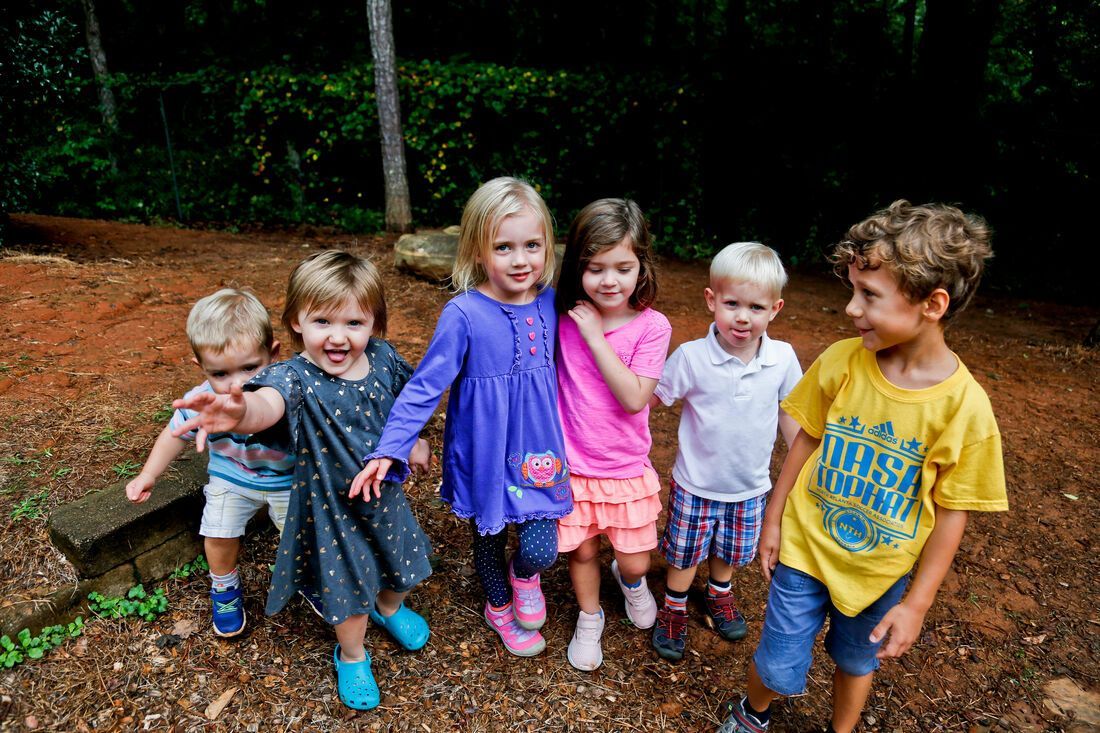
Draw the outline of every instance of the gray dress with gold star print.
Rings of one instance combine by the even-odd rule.
[[[430,542],[413,515],[400,484],[384,483],[380,499],[347,496],[352,480],[362,468],[361,457],[374,451],[392,404],[412,373],[411,368],[386,340],[371,339],[365,352],[372,369],[364,379],[353,381],[332,377],[297,353],[291,360],[272,365],[244,386],[247,391],[271,386],[285,398],[285,417],[262,436],[296,456],[294,482],[265,611],[269,616],[281,610],[299,589],[314,588],[321,596],[326,620],[334,625],[371,610],[379,590],[407,591],[430,575]]]

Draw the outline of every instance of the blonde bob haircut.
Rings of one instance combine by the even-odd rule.
[[[859,269],[876,269],[884,265],[897,278],[900,289],[912,303],[920,302],[942,287],[951,299],[942,321],[948,321],[968,305],[979,284],[985,261],[992,257],[992,230],[982,217],[965,213],[955,207],[940,203],[914,206],[905,200],[898,200],[849,229],[845,240],[836,245],[830,259],[837,274],[847,281],[848,266],[853,265]]]
[[[294,329],[301,312],[334,310],[339,307],[348,299],[354,299],[361,308],[372,315],[374,319],[372,336],[385,337],[387,323],[387,314],[382,279],[376,267],[368,260],[341,250],[328,250],[311,255],[297,265],[290,275],[282,322],[297,349],[303,348],[302,338]]]
[[[487,273],[478,260],[488,253],[504,218],[522,213],[526,209],[531,210],[541,221],[544,234],[544,246],[545,264],[537,285],[546,287],[553,282],[555,271],[555,255],[552,217],[542,197],[529,183],[513,177],[498,177],[481,185],[466,203],[461,219],[461,229],[456,257],[451,276],[451,287],[457,292],[464,292],[476,287],[487,279]]]
[[[200,350],[221,354],[232,345],[250,346],[254,345],[264,348],[270,353],[274,339],[270,317],[265,307],[253,293],[241,289],[225,288],[202,298],[192,307],[186,322],[186,333],[196,357],[201,361]]]
[[[767,288],[775,300],[779,299],[788,280],[788,276],[777,252],[771,248],[758,242],[739,242],[727,245],[713,259],[710,268],[710,281],[712,287],[721,282],[749,283]]]

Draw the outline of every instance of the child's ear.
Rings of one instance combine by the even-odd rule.
[[[195,365],[201,370],[205,369],[204,368],[201,362],[196,356],[192,356],[191,362],[192,361],[194,365]]]
[[[278,340],[273,340],[273,341],[269,350],[269,360],[273,362],[276,361],[279,355],[281,345]]]
[[[783,299],[777,299],[773,304],[769,318],[769,322],[773,321],[778,314],[782,309],[785,304]]]
[[[924,317],[937,322],[943,318],[950,304],[950,296],[944,288],[937,288],[925,299],[923,313]]]
[[[708,310],[712,313],[714,313],[716,309],[716,293],[708,286],[704,291],[704,295]]]

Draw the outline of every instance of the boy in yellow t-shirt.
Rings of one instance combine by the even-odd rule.
[[[747,694],[732,705],[719,733],[760,733],[768,728],[771,702],[778,696],[803,693],[814,640],[827,617],[831,620],[824,644],[835,663],[831,732],[848,733],[857,724],[880,659],[901,656],[917,638],[927,612],[959,546],[969,511],[1007,511],[1000,436],[987,395],[944,341],[944,326],[969,303],[991,250],[986,222],[945,205],[912,206],[902,199],[851,228],[831,257],[837,271],[854,290],[846,310],[861,336],[833,344],[816,361],[781,406],[801,426],[768,503],[759,548],[764,577],[771,582],[762,637],[749,669]]]

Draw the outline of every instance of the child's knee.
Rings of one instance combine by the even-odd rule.
[[[556,540],[552,542],[541,543],[521,542],[518,551],[519,560],[523,565],[536,571],[540,571],[551,566],[556,561],[558,553]]]

